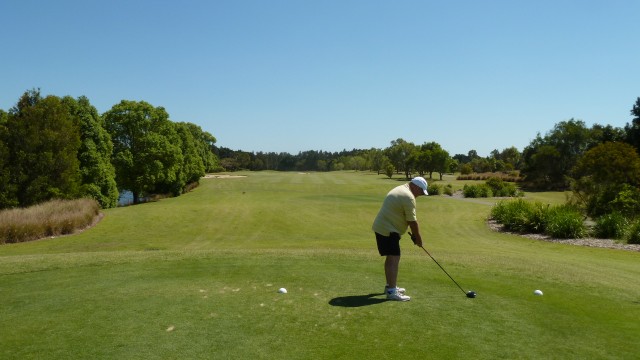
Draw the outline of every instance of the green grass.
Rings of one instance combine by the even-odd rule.
[[[387,191],[400,182],[373,174],[344,172],[307,174],[265,172],[248,174],[244,179],[205,179],[196,191],[174,199],[105,211],[106,216],[95,228],[76,235],[0,247],[0,359],[48,358],[159,359],[233,358],[238,359],[378,358],[579,359],[592,358],[633,359],[640,351],[637,339],[640,332],[640,253],[589,248],[537,241],[489,231],[485,223],[492,202],[466,201],[445,196],[418,198],[418,214],[427,249],[464,288],[478,292],[478,298],[468,300],[430,258],[403,238],[399,281],[413,298],[409,303],[385,302],[380,294],[383,286],[382,258],[378,257],[370,225]],[[535,288],[545,291],[542,297],[532,295]],[[279,287],[287,287],[289,294],[277,294]],[[555,198],[553,194],[538,193],[537,197]]]

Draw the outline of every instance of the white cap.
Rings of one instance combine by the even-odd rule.
[[[424,194],[424,195],[428,195],[427,188],[427,181],[422,177],[416,177],[411,180],[412,181],[410,182],[419,187],[423,190]]]

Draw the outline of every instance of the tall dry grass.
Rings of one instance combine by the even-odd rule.
[[[498,172],[494,173],[490,172],[491,173],[475,173],[457,176],[457,180],[487,180],[491,178],[498,178],[504,181],[509,182],[522,182],[523,178],[519,176],[518,172],[512,172],[506,173]]]
[[[21,242],[34,240],[46,237],[69,234],[75,231],[89,226],[100,213],[99,204],[93,199],[78,199],[76,200],[54,200],[28,208],[12,209],[0,211],[0,244]]]

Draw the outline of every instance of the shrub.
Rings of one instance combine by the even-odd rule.
[[[628,244],[640,244],[640,221],[635,221],[630,227],[628,232],[625,237]]]
[[[473,168],[468,164],[463,164],[461,165],[460,166],[460,171],[462,175],[468,175],[472,173],[473,172]]]
[[[544,232],[545,226],[545,215],[547,208],[542,203],[538,202],[533,203],[522,199],[517,200],[501,201],[491,209],[491,217],[498,222],[504,225],[506,230],[521,233],[540,233]]]
[[[486,180],[486,185],[490,187],[492,190],[494,194],[496,194],[500,192],[500,191],[504,186],[504,181],[500,178],[496,177],[492,177]]]
[[[518,200],[502,201],[492,208],[491,213],[491,218],[504,225],[506,230],[521,233],[544,233],[553,237],[560,238],[582,238],[586,233],[586,227],[583,221],[583,216],[579,209],[573,206],[567,205],[562,205],[550,207],[539,202],[530,202],[519,198]]]
[[[626,217],[619,213],[615,212],[615,213],[606,214],[598,218],[594,227],[594,235],[599,238],[614,239],[623,239],[625,234],[625,229],[629,226],[629,222]]]
[[[430,196],[431,195],[440,195],[442,191],[442,187],[441,185],[433,184],[428,186],[427,190]]]
[[[575,207],[568,205],[560,205],[549,208],[544,217],[544,233],[553,237],[566,239],[571,238],[582,238],[586,233],[586,227],[584,223],[582,213]]]
[[[454,191],[453,190],[453,186],[451,184],[447,184],[444,189],[444,192],[446,195],[453,196]]]
[[[497,177],[492,177],[486,180],[487,187],[489,185],[495,197],[516,197],[522,194],[519,194],[516,186],[512,183],[506,182],[502,179]]]
[[[471,198],[492,197],[493,193],[490,187],[485,184],[479,184],[475,185],[465,185],[463,188],[463,194],[465,198]]]
[[[394,166],[390,164],[387,164],[384,169],[385,173],[385,174],[388,178],[392,178],[393,174],[394,174],[395,170]]]

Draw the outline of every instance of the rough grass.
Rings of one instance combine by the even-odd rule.
[[[80,199],[76,200],[55,200],[27,208],[12,209],[0,211],[0,244],[7,243],[16,243],[34,240],[46,237],[70,234],[91,224],[99,214],[100,208],[98,203],[92,199]]]

